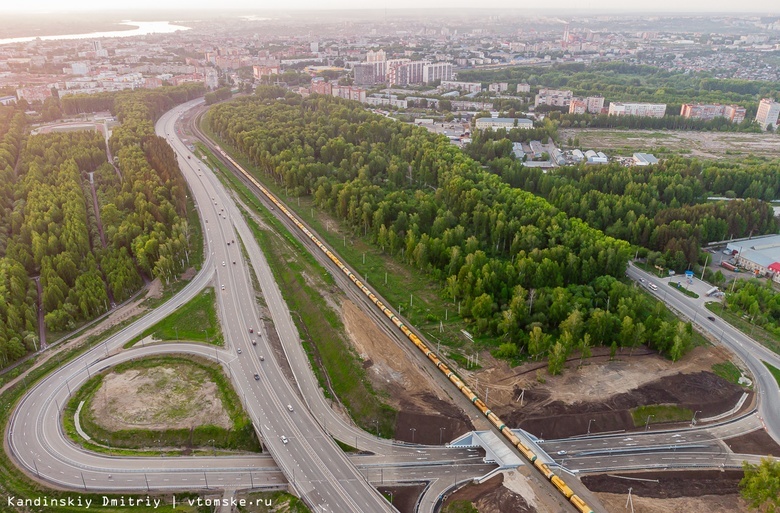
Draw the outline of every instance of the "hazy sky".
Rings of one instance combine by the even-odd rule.
[[[103,11],[110,9],[182,9],[195,8],[260,10],[265,9],[347,9],[470,8],[483,7],[490,8],[606,10],[679,11],[780,12],[780,0],[652,0],[548,0],[541,2],[521,2],[517,0],[493,0],[487,3],[482,3],[471,0],[285,0],[224,0],[216,2],[212,0],[114,0],[110,2],[103,0],[27,0],[23,1],[5,2],[4,11],[30,12],[39,11],[69,11],[80,10]]]

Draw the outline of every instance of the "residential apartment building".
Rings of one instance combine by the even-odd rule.
[[[666,104],[636,103],[630,103],[612,102],[609,106],[608,114],[619,116],[629,115],[645,117],[654,117],[659,118],[664,116],[666,108]]]
[[[495,92],[499,93],[502,92],[506,92],[508,89],[508,83],[493,83],[489,84],[488,89],[491,92]]]
[[[586,109],[588,113],[596,114],[600,114],[604,107],[604,97],[600,96],[595,96],[593,97],[586,97],[585,101],[587,105]]]
[[[573,98],[569,105],[569,114],[584,114],[587,110],[588,105],[586,101],[582,99],[578,98]]]
[[[438,63],[427,63],[423,68],[423,83],[428,84],[438,80],[443,81],[452,80],[452,70],[453,68],[451,63],[443,62]]]
[[[776,102],[769,98],[765,98],[760,101],[756,116],[756,120],[763,130],[767,130],[771,125],[771,129],[776,129],[778,124],[778,117],[780,117],[780,103]]]
[[[518,83],[517,86],[516,92],[518,93],[527,92],[525,93],[530,92],[530,84],[526,83]]]
[[[443,80],[440,87],[444,90],[457,90],[464,91],[470,93],[477,92],[477,93],[482,91],[481,83],[463,82],[447,80]]]
[[[745,116],[745,108],[734,105],[706,104],[682,104],[681,109],[680,116],[691,119],[711,120],[720,117],[724,117],[735,123],[739,123],[743,121]]]
[[[478,118],[475,124],[477,129],[482,129],[491,128],[496,129],[503,128],[507,130],[510,130],[514,128],[527,129],[533,128],[533,121],[523,118],[491,118],[486,117],[482,118]]]
[[[536,96],[535,99],[535,107],[542,105],[560,106],[563,107],[569,106],[573,97],[572,91],[568,90],[558,90],[542,88]]]
[[[20,100],[25,99],[28,103],[39,102],[43,102],[48,98],[52,96],[51,88],[48,86],[30,86],[28,87],[20,88],[16,90],[17,98]]]
[[[332,86],[332,91],[331,95],[338,97],[357,101],[365,103],[366,99],[366,90],[358,87],[350,86]]]

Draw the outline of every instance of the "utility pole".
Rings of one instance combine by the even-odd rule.
[[[634,509],[632,497],[631,493],[633,488],[629,487],[627,502],[626,501],[625,509],[627,509],[630,503],[631,507],[631,512],[634,513]]]

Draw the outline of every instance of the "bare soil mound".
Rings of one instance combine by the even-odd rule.
[[[229,429],[232,424],[219,396],[216,384],[209,380],[206,371],[184,364],[176,364],[136,370],[130,369],[120,373],[110,373],[105,376],[101,387],[92,398],[90,409],[94,420],[102,427],[111,431],[142,428],[151,430],[178,429],[210,424]]]
[[[536,513],[536,508],[530,506],[524,498],[508,489],[503,484],[504,475],[501,474],[481,484],[470,484],[457,491],[448,497],[444,504],[443,511],[446,511],[446,506],[456,501],[468,501],[475,504],[480,513],[503,513],[507,512],[520,513]]]
[[[733,452],[739,454],[745,454],[764,455],[780,457],[780,447],[765,430],[761,429],[741,436],[728,439],[724,441]]]
[[[707,495],[732,495],[738,493],[738,485],[743,476],[743,472],[735,470],[722,471],[716,470],[708,471],[679,471],[624,473],[618,475],[634,479],[624,479],[604,474],[583,476],[582,481],[591,491],[621,494],[627,494],[630,487],[633,493],[643,497],[664,499],[684,497],[699,497]]]
[[[441,433],[441,442],[446,442],[473,428],[468,416],[452,403],[444,392],[415,365],[409,363],[409,358],[400,347],[351,301],[345,299],[342,304],[342,313],[345,329],[361,359],[373,386],[383,393],[384,400],[399,411],[394,437],[399,440],[419,443],[438,444],[440,439],[440,428],[444,428]]]
[[[629,410],[638,406],[658,404],[673,404],[701,412],[701,417],[711,416],[728,410],[734,406],[743,393],[743,389],[710,372],[702,371],[690,374],[677,374],[654,381],[627,392],[607,397],[594,396],[591,401],[583,401],[567,404],[559,400],[550,402],[550,393],[547,389],[525,390],[525,407],[518,406],[497,408],[501,417],[506,419],[510,425],[518,425],[532,433],[549,438],[561,438],[585,433],[590,419],[595,420],[593,433],[635,428]],[[516,396],[520,395],[521,390],[515,389]]]
[[[661,499],[648,498],[632,494],[633,509],[634,513],[671,513],[748,513],[752,511],[742,499],[735,495],[716,496],[711,495],[689,498]],[[626,508],[627,494],[596,493],[596,495],[603,505],[608,513],[624,513],[631,511]]]

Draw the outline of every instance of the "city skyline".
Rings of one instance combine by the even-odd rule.
[[[216,6],[205,0],[168,0],[161,2],[153,0],[119,1],[108,6],[102,0],[81,0],[64,4],[55,0],[32,0],[28,2],[5,6],[6,11],[18,13],[67,12],[90,10],[95,11],[186,9],[209,10],[285,11],[292,10],[389,10],[412,9],[476,9],[475,4],[467,0],[454,0],[445,2],[440,0],[400,0],[370,4],[357,0],[329,0],[323,3],[312,0],[289,0],[281,10],[277,2],[266,0],[255,2],[247,0],[229,0]],[[499,0],[490,4],[489,10],[504,9],[539,11],[570,10],[578,12],[667,12],[682,13],[693,12],[780,13],[780,5],[772,0],[751,0],[737,4],[727,0],[694,0],[682,3],[671,0],[661,0],[650,6],[646,4],[627,5],[619,0],[592,0],[584,3],[577,0],[554,0],[545,3],[543,8],[536,5],[518,7],[516,2],[509,0]]]

